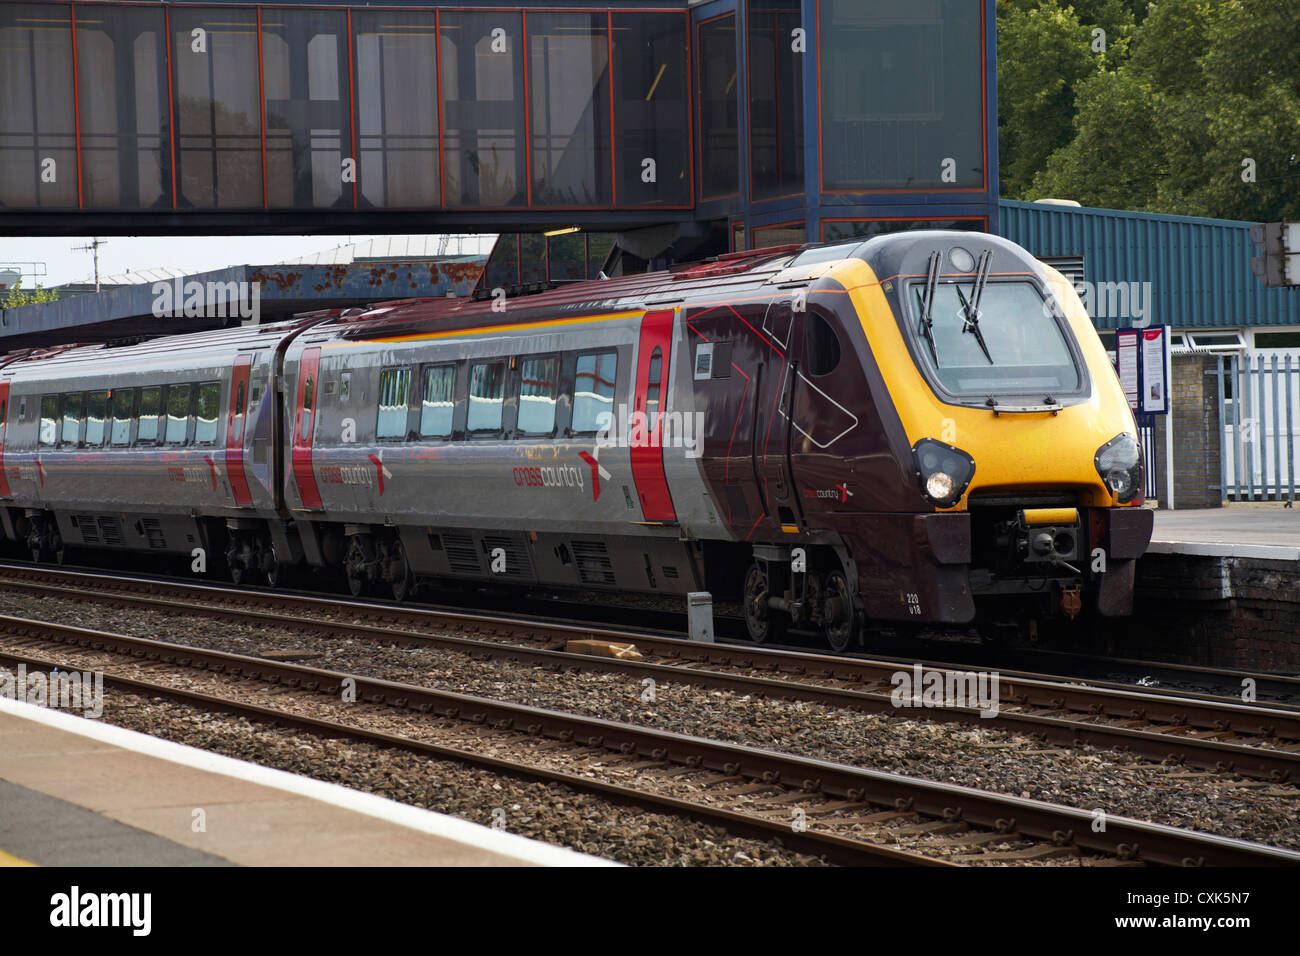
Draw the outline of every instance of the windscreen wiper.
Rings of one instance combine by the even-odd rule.
[[[938,279],[940,262],[940,255],[939,251],[933,251],[930,257],[928,267],[925,292],[919,324],[919,331],[925,338],[929,346],[936,370],[939,366],[936,343],[932,330],[933,324],[932,312]]]
[[[978,314],[974,304],[974,298],[969,303],[961,289],[958,285],[956,290],[965,311],[965,318],[962,331],[965,333],[969,332],[974,334],[978,343],[990,364],[995,364],[978,325]]]

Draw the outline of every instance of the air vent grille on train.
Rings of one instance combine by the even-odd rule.
[[[100,540],[97,526],[93,517],[89,515],[73,515],[70,523],[80,531],[83,545],[98,545]]]
[[[606,546],[603,542],[573,540],[572,547],[577,563],[581,582],[589,584],[611,585],[615,584],[615,577]]]
[[[504,552],[506,562],[504,571],[493,573],[499,576],[515,578],[532,578],[531,558],[526,548],[521,541],[513,537],[497,535],[488,535],[483,537],[483,549],[490,567],[492,567],[494,549],[501,548]]]
[[[442,534],[442,542],[451,570],[456,573],[471,574],[481,574],[482,570],[472,539],[469,535],[459,534]]]
[[[98,530],[104,544],[113,547],[121,547],[124,542],[120,518],[112,516],[102,516],[97,519]]]

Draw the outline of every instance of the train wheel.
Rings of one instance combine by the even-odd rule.
[[[354,537],[351,541],[344,563],[345,574],[350,594],[354,597],[359,597],[366,593],[369,582],[366,572],[367,562],[365,551],[358,539]]]
[[[751,566],[746,578],[744,590],[744,603],[747,628],[751,640],[758,644],[780,639],[786,631],[787,623],[785,618],[774,613],[767,603],[769,592],[768,574],[763,565],[756,562]]]
[[[833,650],[840,652],[847,650],[858,630],[859,624],[859,615],[845,576],[837,570],[827,577],[823,597],[823,620],[825,624],[824,633],[828,643]]]
[[[404,547],[399,539],[393,543],[389,551],[389,569],[391,582],[392,594],[395,601],[402,602],[412,595],[415,590],[415,581],[408,562]]]
[[[272,589],[278,589],[286,585],[290,574],[290,569],[288,565],[278,559],[274,544],[268,544],[262,554],[262,561],[267,583]]]

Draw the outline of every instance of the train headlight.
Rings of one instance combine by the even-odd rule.
[[[936,505],[949,508],[960,499],[969,485],[975,471],[975,463],[969,454],[955,447],[929,438],[917,442],[913,449],[916,473],[922,492]]]
[[[1098,473],[1118,502],[1127,503],[1135,500],[1141,496],[1143,487],[1143,474],[1140,449],[1134,436],[1125,432],[1109,441],[1098,450],[1095,457],[1095,465]]]

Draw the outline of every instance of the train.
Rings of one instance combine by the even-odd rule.
[[[0,358],[0,528],[7,546],[40,561],[64,561],[72,550],[149,553],[236,581],[282,586],[295,571],[334,576],[353,593],[407,598],[423,583],[462,582],[508,588],[685,596],[703,591],[740,607],[753,642],[778,641],[791,630],[818,634],[836,652],[862,641],[866,627],[951,626],[986,634],[1131,614],[1135,563],[1149,544],[1153,513],[1143,506],[1143,464],[1133,416],[1103,346],[1070,282],[1015,244],[989,233],[919,230],[840,242],[742,251],[661,271],[605,278],[516,295],[497,288],[459,299],[404,300],[119,345],[94,344],[15,352]]]

